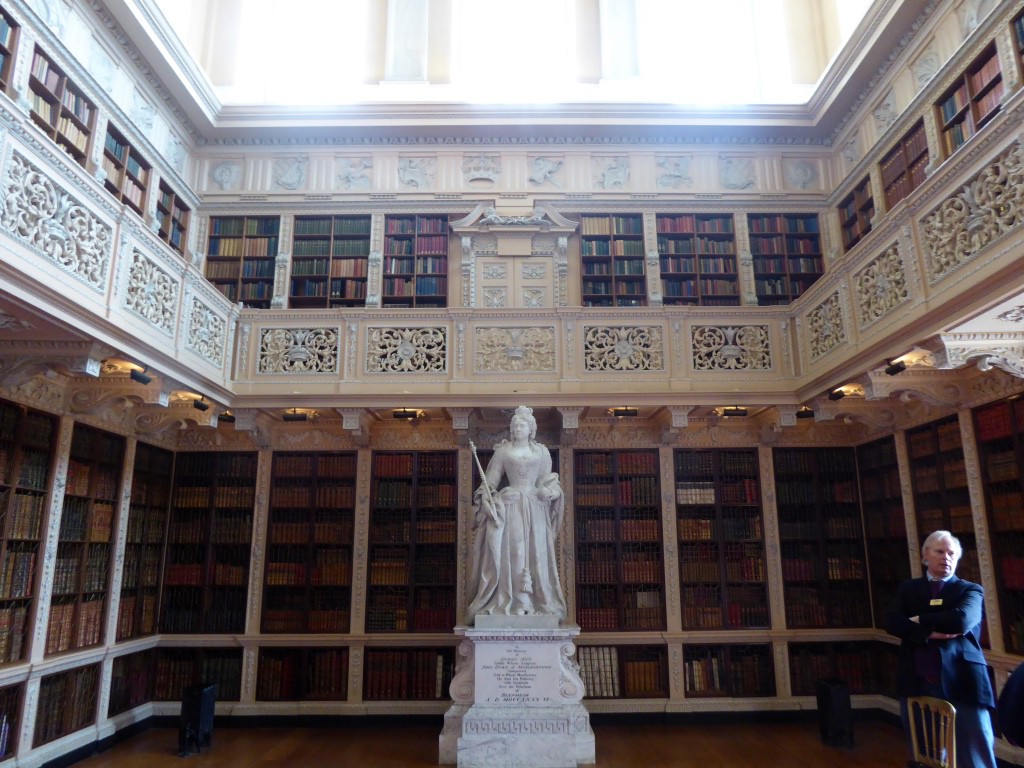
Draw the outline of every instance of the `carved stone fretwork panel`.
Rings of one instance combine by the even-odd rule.
[[[983,248],[1010,232],[1019,228],[1024,221],[1024,146],[1019,141],[974,177],[954,196],[946,200],[921,221],[928,282],[933,284],[945,278],[965,264],[973,260]]]
[[[541,327],[489,327],[477,328],[474,343],[474,373],[504,373],[513,371],[532,372],[550,372],[555,370],[555,330],[553,326]]]
[[[602,326],[584,326],[584,366],[586,371],[660,371],[665,369],[664,359],[663,329],[659,326],[606,327]]]
[[[974,360],[980,370],[985,371],[998,368],[1014,376],[1024,378],[1024,336],[1020,333],[972,333],[942,334],[941,339],[945,347],[948,367],[955,368]]]
[[[124,306],[142,317],[160,331],[169,336],[173,331],[178,306],[180,283],[139,250],[133,249],[124,301]]]
[[[223,365],[226,347],[227,327],[225,319],[197,297],[193,295],[188,297],[191,303],[187,311],[187,327],[185,335],[185,345],[198,355],[214,364],[219,368]]]
[[[329,328],[304,329],[286,328],[265,328],[261,330],[258,369],[260,373],[339,373],[341,328]]]
[[[367,329],[366,354],[366,373],[443,373],[447,371],[447,329],[442,327],[404,328],[381,327],[371,327]]]
[[[750,325],[746,326],[694,326],[690,329],[693,352],[693,368],[698,371],[723,370],[772,370],[769,330],[767,325]]]
[[[899,252],[899,244],[893,244],[854,276],[858,314],[859,326],[864,328],[882,317],[905,301],[909,295],[903,260]]]
[[[809,344],[810,356],[812,360],[818,359],[842,343],[847,339],[839,293],[835,291],[807,315],[807,325],[809,336]]]
[[[54,185],[45,172],[35,167],[25,157],[14,151],[8,165],[8,174],[3,185],[3,208],[0,212],[0,227],[22,242],[38,251],[55,264],[99,293],[105,288],[111,263],[113,238],[111,228],[102,222],[78,201],[62,189]]]

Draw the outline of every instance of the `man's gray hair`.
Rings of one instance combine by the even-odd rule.
[[[950,532],[945,530],[937,530],[928,535],[924,541],[921,548],[921,556],[923,558],[927,549],[940,542],[947,540],[951,542],[958,560],[962,557],[963,549],[960,540]]]

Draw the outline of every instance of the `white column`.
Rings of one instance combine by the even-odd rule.
[[[612,80],[637,77],[639,73],[639,63],[635,5],[634,0],[600,0],[600,23],[602,80]]]
[[[385,64],[385,81],[394,82],[427,82],[427,65],[429,0],[388,0]]]

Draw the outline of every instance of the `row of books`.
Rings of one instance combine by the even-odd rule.
[[[227,485],[223,484],[215,487],[198,485],[194,486],[181,485],[175,488],[173,499],[174,506],[182,509],[205,508],[211,506],[219,509],[238,508],[251,508],[255,499],[255,488],[251,485]]]
[[[28,618],[28,606],[8,606],[0,607],[0,663],[21,660],[23,651]]]
[[[410,234],[415,233],[436,234],[448,232],[448,220],[446,216],[423,216],[405,217],[385,216],[385,234]]]
[[[393,700],[438,700],[449,698],[448,690],[454,671],[454,659],[451,651],[442,651],[434,649],[415,649],[393,650],[367,648],[364,655],[364,699],[368,701]]]
[[[272,488],[271,497],[271,506],[276,507],[308,507],[313,506],[326,509],[347,508],[353,507],[355,502],[354,486],[350,484],[338,484],[334,479],[329,485],[323,479],[319,485],[289,486],[276,485]]]
[[[293,477],[312,478],[315,472],[318,479],[328,478],[337,479],[355,479],[357,467],[356,455],[350,453],[342,454],[309,454],[293,455],[277,453],[274,458],[274,478]]]
[[[596,519],[579,519],[578,530],[582,540],[605,542],[621,541],[630,542],[657,542],[661,540],[660,522],[657,518],[645,519],[626,518],[618,521],[612,518]]]
[[[683,214],[679,215],[659,214],[656,218],[656,229],[658,233],[692,233],[696,232],[707,233],[734,233],[733,219],[731,215],[703,215]]]
[[[581,216],[580,223],[580,234],[585,235],[642,235],[643,231],[642,217],[638,215],[613,215],[611,216]]]
[[[249,237],[245,238],[237,237],[210,237],[208,252],[209,257],[228,257],[232,258],[243,257],[262,257],[260,261],[250,262],[261,265],[269,264],[272,276],[273,262],[272,258],[277,255],[277,237]],[[252,274],[247,276],[269,276],[262,274]]]
[[[352,521],[346,522],[318,522],[313,524],[311,528],[309,523],[271,523],[268,540],[271,545],[290,544],[298,544],[305,545],[309,543],[320,545],[340,545],[351,546],[353,535],[353,526]]]
[[[294,231],[297,236],[318,236],[369,235],[371,226],[371,217],[367,216],[304,217],[296,216],[294,223]]]
[[[12,496],[10,490],[0,494],[0,510],[10,498],[7,514],[10,519],[7,535],[9,539],[38,540],[41,533],[41,525],[44,512],[45,495],[20,491],[14,491]]]
[[[62,652],[74,648],[82,648],[98,644],[101,640],[106,600],[93,600],[80,602],[52,603],[50,607],[50,616],[46,642],[46,653],[50,654]]]
[[[436,256],[446,256],[448,252],[448,237],[443,235],[432,235],[428,236],[418,235],[415,239],[400,237],[389,237],[385,239],[384,248],[384,257],[391,256],[429,255]]]
[[[279,218],[275,216],[269,217],[210,217],[210,235],[215,236],[233,237],[277,236],[279,232]]]
[[[262,616],[262,628],[264,632],[284,633],[291,632],[295,633],[310,632],[344,633],[349,631],[350,623],[349,611],[336,609],[326,610],[321,609],[299,610],[290,611],[273,609],[265,609]]]
[[[586,258],[599,257],[618,257],[627,256],[642,257],[645,253],[643,240],[601,240],[583,240],[580,245],[581,249],[581,255]],[[643,262],[642,258],[637,260],[642,271]]]
[[[124,595],[120,598],[116,631],[117,640],[122,640],[153,633],[156,629],[156,594],[145,594],[140,596],[132,595]],[[137,617],[136,606],[141,603],[141,616]]]

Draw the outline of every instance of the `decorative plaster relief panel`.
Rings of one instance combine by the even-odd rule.
[[[807,325],[809,336],[809,345],[811,360],[817,360],[847,339],[839,293],[835,291],[807,315]]]
[[[261,330],[258,369],[260,373],[339,373],[339,367],[341,330],[337,327],[333,328],[300,329],[290,328],[265,328]]]
[[[186,335],[186,346],[201,357],[208,360],[219,368],[223,366],[226,345],[227,327],[226,320],[195,295],[189,295],[186,300],[187,310],[188,325]]]
[[[853,277],[857,299],[859,325],[862,329],[873,323],[905,301],[909,295],[903,261],[898,244],[894,243]]]
[[[369,327],[367,331],[366,362],[366,373],[443,373],[447,371],[447,329],[443,327],[409,328],[379,327]]]
[[[659,326],[611,327],[585,326],[584,331],[584,349],[585,371],[643,371],[664,370],[663,329]]]
[[[772,362],[770,344],[769,327],[765,325],[750,325],[746,326],[692,326],[691,335],[693,351],[693,368],[698,371],[727,370],[772,370]]]
[[[124,298],[124,307],[139,315],[168,336],[172,335],[178,307],[180,283],[138,249],[133,249],[128,282]]]
[[[476,328],[474,344],[474,372],[480,374],[516,372],[552,372],[555,368],[555,330],[553,326],[543,327],[524,327]]]

